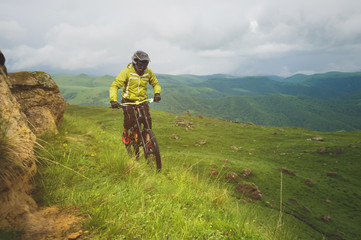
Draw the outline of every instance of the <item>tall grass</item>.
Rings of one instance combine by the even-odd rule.
[[[238,125],[212,119],[193,120],[194,128],[187,131],[183,128],[174,128],[175,116],[160,112],[153,114],[155,132],[160,145],[163,162],[162,172],[158,174],[146,164],[145,159],[136,160],[127,153],[121,142],[122,114],[106,108],[84,107],[73,106],[67,109],[64,122],[59,135],[45,138],[44,148],[39,148],[37,152],[42,163],[37,181],[36,200],[43,205],[51,205],[56,204],[64,208],[77,209],[74,213],[83,216],[82,228],[89,231],[88,237],[92,239],[261,239],[323,239],[322,235],[289,214],[291,206],[283,200],[292,197],[292,187],[298,191],[303,189],[303,185],[298,186],[299,177],[295,177],[279,175],[280,166],[287,163],[296,168],[298,162],[284,161],[283,152],[295,151],[295,147],[286,137],[272,134],[275,129],[243,125]],[[231,170],[240,173],[243,167],[250,167],[255,174],[250,180],[257,182],[265,196],[265,201],[249,203],[243,200],[242,196],[234,192],[234,185],[224,180],[224,174]],[[219,175],[210,177],[208,172],[211,167],[219,170]],[[207,139],[207,144],[203,146],[193,146],[196,141]],[[241,150],[234,152],[230,145],[242,146]],[[170,137],[174,134],[179,137],[176,141]],[[218,138],[219,134],[223,134],[227,139]],[[273,149],[269,147],[275,143],[275,138],[277,146]],[[53,162],[41,160],[51,158]],[[300,170],[298,174],[308,176]],[[272,206],[278,201],[280,206]],[[224,159],[231,160],[225,164]],[[302,142],[308,143],[303,137]]]
[[[1,118],[0,121],[0,177],[4,184],[10,186],[12,181],[20,174],[28,170],[28,167],[21,161],[25,160],[22,158],[18,158],[18,152],[20,152],[26,148],[25,146],[17,134],[9,134],[10,122],[3,118]]]
[[[137,161],[129,155],[120,143],[118,134],[110,135],[91,122],[81,121],[75,117],[67,115],[64,124],[61,135],[47,139],[46,150],[39,148],[38,153],[41,161],[45,163],[41,169],[41,175],[38,179],[37,199],[45,205],[57,204],[64,207],[74,207],[81,209],[81,213],[84,217],[83,227],[91,232],[92,238],[141,239],[216,239],[262,239],[245,213],[240,211],[250,211],[239,204],[232,203],[230,194],[218,183],[214,183],[204,180],[193,174],[192,169],[184,164],[168,166],[160,175],[147,166],[146,162],[141,160]],[[187,159],[168,159],[177,162],[187,162]],[[53,159],[48,167],[49,161],[42,161],[49,158]]]

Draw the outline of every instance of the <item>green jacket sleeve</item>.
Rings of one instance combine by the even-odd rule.
[[[154,90],[154,94],[159,93],[160,95],[161,91],[161,87],[158,80],[157,79],[154,73],[150,70],[150,78],[149,82],[153,88]]]
[[[117,101],[118,93],[118,91],[122,86],[123,88],[128,77],[127,70],[128,69],[123,69],[118,75],[113,82],[110,87],[109,93],[110,101]]]

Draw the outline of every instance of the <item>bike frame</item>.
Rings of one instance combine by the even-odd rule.
[[[130,106],[134,107],[133,108],[136,121],[137,131],[140,136],[144,152],[144,153],[148,154],[148,151],[146,147],[146,142],[142,133],[141,123],[140,119],[144,118],[145,121],[147,126],[149,126],[149,124],[148,120],[145,115],[144,110],[144,105],[140,105],[143,103],[148,102],[152,102],[154,101],[152,97],[151,99],[147,99],[143,101],[130,102],[126,103],[121,103],[121,106],[126,106],[124,107]],[[135,130],[134,128],[133,132]]]

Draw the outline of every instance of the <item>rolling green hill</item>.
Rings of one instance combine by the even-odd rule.
[[[285,82],[295,82],[306,86],[319,88],[319,89],[332,91],[338,93],[338,95],[347,94],[351,93],[355,91],[361,90],[361,73],[359,72],[352,73],[332,72],[322,74],[304,75],[301,74],[290,77],[283,80]]]
[[[82,239],[273,239],[311,240],[332,239],[357,239],[361,234],[359,226],[361,217],[358,213],[361,206],[361,196],[359,176],[361,149],[361,132],[325,133],[291,127],[280,128],[238,123],[212,118],[199,118],[195,116],[176,115],[152,109],[153,127],[160,147],[163,164],[162,172],[158,174],[146,164],[142,158],[138,161],[128,155],[121,141],[123,115],[121,111],[104,107],[75,106],[67,106],[64,122],[59,135],[47,137],[41,141],[37,152],[40,166],[35,194],[37,202],[43,206],[56,205],[82,218],[79,227],[83,232]],[[263,198],[255,198],[249,193],[243,192],[241,186],[256,186]]]
[[[311,75],[297,75],[281,81],[273,80],[267,77],[237,77],[225,75],[198,76],[192,75],[172,75],[156,74],[162,86],[162,101],[155,108],[173,113],[183,113],[188,111],[192,114],[196,114],[241,122],[252,122],[258,124],[270,126],[292,126],[306,128],[321,131],[353,131],[361,129],[361,113],[360,106],[361,98],[358,93],[361,89],[361,73],[345,73],[331,72],[331,73]],[[77,76],[62,74],[52,76],[59,86],[67,102],[78,105],[91,106],[109,106],[108,93],[109,87],[114,79],[112,76],[92,77],[82,74]],[[151,88],[148,96],[153,97]]]

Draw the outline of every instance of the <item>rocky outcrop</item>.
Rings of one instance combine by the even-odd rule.
[[[65,107],[65,102],[64,98],[60,93],[59,88],[49,74],[42,72],[19,72],[17,73],[9,73],[9,81],[12,86],[11,91],[17,101],[20,105],[20,110],[26,115],[31,130],[37,135],[44,135],[42,134],[57,132],[57,128],[62,124]]]
[[[5,65],[5,61],[6,61],[5,57],[1,51],[0,49],[0,74],[7,75],[7,69]]]
[[[13,229],[26,231],[33,228],[34,220],[41,221],[40,211],[37,205],[31,196],[32,186],[31,180],[36,173],[36,166],[34,154],[34,145],[37,137],[47,133],[57,132],[57,128],[62,122],[65,109],[65,102],[56,84],[49,75],[43,72],[20,72],[18,73],[0,74],[0,171],[0,229]],[[46,223],[40,227],[46,230],[47,220],[42,222]]]
[[[20,106],[11,92],[5,80],[5,76],[0,74],[0,131],[0,154],[1,158],[0,165],[1,170],[0,183],[0,228],[11,228],[19,222],[18,218],[28,212],[32,211],[36,206],[34,201],[29,194],[31,189],[30,179],[36,174],[36,167],[33,152],[33,146],[36,138],[32,131],[28,128],[27,120],[25,114],[20,111]]]

